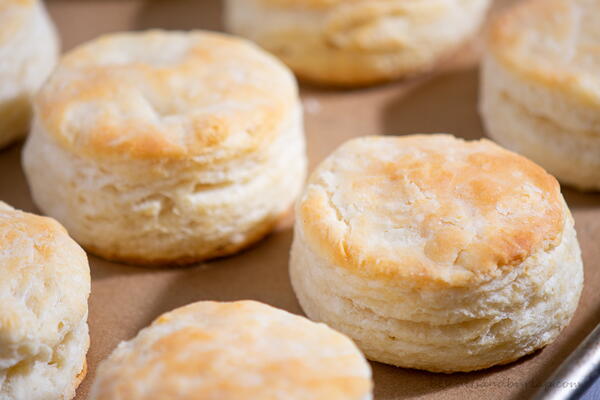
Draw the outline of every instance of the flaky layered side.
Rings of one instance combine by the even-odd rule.
[[[495,60],[493,55],[487,55],[483,63],[482,72],[481,102],[480,109],[487,133],[495,140],[513,150],[525,155],[543,166],[560,180],[565,183],[583,190],[600,190],[600,129],[594,127],[600,124],[584,116],[576,117],[577,109],[568,104],[555,103],[549,106],[546,113],[541,113],[540,106],[554,100],[552,95],[539,88],[528,90],[534,84],[506,70]],[[575,117],[574,125],[580,125],[579,129],[567,123]],[[583,108],[582,114],[589,113]]]
[[[567,324],[575,311],[583,285],[583,266],[572,218],[555,179],[533,163],[488,141],[465,142],[446,135],[416,135],[405,137],[369,137],[352,140],[341,146],[316,169],[298,203],[290,265],[291,280],[301,305],[309,317],[326,323],[351,337],[370,359],[399,366],[439,372],[471,371],[510,362],[552,342]]]
[[[180,400],[220,399],[225,400],[266,399],[281,400],[370,400],[372,387],[370,367],[356,346],[346,337],[325,326],[254,301],[240,301],[229,303],[206,302],[191,304],[162,315],[130,341],[122,342],[100,366],[90,394],[90,400],[144,400],[175,397]]]
[[[45,400],[49,399],[70,400],[75,396],[75,391],[86,373],[86,355],[89,345],[89,337],[87,321],[88,309],[87,301],[90,291],[90,276],[87,258],[83,250],[69,237],[63,227],[54,220],[17,211],[0,202],[0,268],[3,277],[0,281],[0,397],[9,400]]]
[[[441,58],[448,55],[477,30],[491,2],[484,0],[352,1],[314,1],[228,0],[226,8],[226,23],[229,30],[253,40],[283,60],[302,79],[325,85],[356,86],[366,85],[410,75],[428,70]]]
[[[24,166],[35,203],[46,213],[60,220],[84,247],[105,258],[146,265],[182,264],[230,254],[243,248],[263,237],[290,206],[300,191],[305,178],[306,160],[301,108],[294,78],[278,61],[246,41],[216,33],[151,31],[106,36],[70,52],[37,97],[33,130],[24,150]]]
[[[4,147],[27,133],[31,111],[31,98],[55,66],[58,56],[59,48],[57,34],[42,2],[37,0],[17,1],[4,1],[0,8],[0,57],[3,61],[0,67],[0,148]]]
[[[491,280],[467,287],[437,287],[414,289],[411,282],[364,279],[324,259],[307,243],[300,224],[296,228],[291,255],[290,272],[294,288],[303,309],[310,318],[327,324],[352,338],[369,359],[402,367],[421,369],[436,372],[472,371],[510,362],[545,346],[553,341],[570,320],[577,306],[583,279],[580,252],[572,220],[568,217],[560,244],[553,248],[533,254],[521,264]]]
[[[35,201],[45,213],[61,221],[80,244],[91,251],[105,258],[150,265],[169,264],[183,264],[233,253],[262,238],[289,208],[301,190],[306,172],[305,148],[300,108],[298,108],[277,134],[277,139],[264,150],[233,161],[207,165],[193,160],[157,162],[153,160],[135,160],[99,162],[65,151],[49,136],[36,121],[24,153],[24,164]]]
[[[600,190],[600,81],[596,73],[600,60],[597,49],[600,40],[596,28],[597,3],[589,0],[551,0],[547,1],[531,0],[519,5],[494,21],[489,32],[481,76],[481,113],[488,134],[500,143],[536,161],[563,182],[584,190]]]

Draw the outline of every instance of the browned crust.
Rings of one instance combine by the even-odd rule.
[[[249,247],[263,239],[276,227],[280,220],[286,216],[288,211],[285,212],[281,213],[274,218],[264,222],[251,233],[246,241],[240,243],[230,244],[211,253],[197,256],[188,256],[173,258],[168,257],[162,258],[144,258],[137,255],[120,254],[115,252],[99,248],[90,244],[81,244],[89,253],[109,261],[150,268],[177,267],[187,266],[214,259],[232,255]]]
[[[85,357],[82,368],[82,369],[76,377],[73,383],[73,388],[75,392],[87,375],[88,369],[87,359]]]
[[[546,249],[555,246],[561,234],[566,212],[558,181],[532,162],[487,141],[477,142],[462,142],[451,137],[440,135],[414,135],[395,138],[383,137],[362,138],[351,144],[353,150],[342,150],[331,157],[344,158],[344,151],[357,152],[359,141],[386,141],[388,146],[412,147],[430,152],[427,161],[401,161],[387,163],[378,161],[377,156],[362,154],[373,159],[369,170],[353,183],[353,190],[364,195],[367,206],[375,209],[381,199],[369,189],[379,184],[386,184],[390,191],[406,178],[436,192],[437,198],[445,205],[436,212],[425,212],[421,229],[435,233],[427,238],[423,250],[402,250],[398,256],[386,256],[365,246],[365,233],[358,228],[369,224],[353,225],[352,236],[341,225],[348,226],[349,222],[342,220],[342,224],[331,225],[330,221],[338,212],[329,200],[330,194],[310,184],[319,178],[314,174],[309,183],[309,188],[299,205],[298,211],[306,239],[313,248],[339,266],[361,275],[389,280],[409,278],[415,285],[438,284],[457,286],[468,285],[482,277],[489,276],[502,267],[518,265],[540,248]],[[496,207],[499,194],[511,193],[516,196],[520,195],[518,183],[525,178],[548,197],[548,204],[518,220],[510,221],[502,218]],[[483,214],[492,228],[485,236],[474,241],[466,240],[461,231],[450,226],[438,227],[435,222],[452,213],[451,203],[469,201],[470,207]],[[450,146],[473,149],[468,158],[469,162],[457,170],[446,170],[447,159],[435,147]],[[460,255],[468,254],[468,258],[451,260],[445,252],[449,249],[462,249]],[[514,178],[514,189],[508,179],[515,170],[525,177]],[[462,184],[466,192],[457,193],[450,181]],[[441,266],[452,265],[451,275],[442,273]],[[386,201],[395,201],[392,194]],[[498,182],[503,182],[504,188],[498,187]],[[504,221],[500,229],[495,225]],[[396,196],[403,196],[400,190]]]
[[[511,72],[546,88],[558,91],[566,96],[572,96],[586,105],[596,107],[600,106],[600,102],[597,91],[591,89],[591,85],[580,83],[582,72],[562,60],[554,61],[550,58],[542,57],[537,50],[531,49],[526,40],[528,32],[544,33],[538,25],[541,20],[546,24],[546,32],[557,31],[568,25],[562,17],[566,18],[567,8],[571,5],[578,8],[583,12],[589,13],[593,10],[582,7],[580,3],[561,0],[528,0],[523,1],[507,10],[492,21],[487,32],[487,52],[492,55],[505,68]],[[573,46],[577,46],[577,42],[573,42]],[[553,21],[563,21],[561,24]],[[582,30],[581,25],[577,30]]]
[[[56,70],[39,92],[34,101],[37,115],[47,134],[57,140],[61,147],[90,158],[111,157],[151,160],[156,158],[177,160],[195,156],[214,157],[219,149],[219,158],[229,159],[254,150],[273,140],[276,129],[297,105],[296,84],[276,60],[244,40],[223,34],[204,31],[194,31],[186,33],[155,30],[146,32],[110,34],[78,47],[64,56]],[[207,72],[211,77],[210,81],[227,83],[228,89],[219,89],[222,85],[207,87],[207,93],[218,95],[216,101],[212,96],[201,100],[195,98],[188,100],[191,109],[196,109],[207,101],[217,107],[229,101],[251,107],[252,111],[239,111],[234,113],[180,114],[186,117],[192,133],[182,138],[174,138],[171,128],[164,124],[149,123],[142,118],[123,119],[109,111],[111,106],[99,106],[100,117],[93,123],[65,132],[63,126],[80,103],[93,100],[108,105],[124,101],[114,93],[125,90],[137,94],[137,85],[152,87],[158,97],[167,98],[175,95],[168,83],[173,76],[190,80],[206,79]],[[137,47],[145,48],[158,41],[167,42],[174,37],[184,37],[190,47],[182,58],[169,67],[157,67],[143,61],[133,59],[129,62],[118,67],[98,64],[95,55],[112,48],[118,44],[134,40]],[[243,71],[254,71],[273,86],[268,91],[256,84],[254,79],[242,82],[235,81],[228,72],[217,69],[206,72],[200,66],[224,65],[230,59],[235,59]],[[249,131],[250,140],[240,144],[224,144],[237,128]],[[130,84],[122,80],[123,70],[140,76],[140,82]],[[158,104],[150,104],[158,113],[162,112]],[[66,91],[56,89],[66,85],[71,89]],[[76,112],[75,118],[82,117]]]

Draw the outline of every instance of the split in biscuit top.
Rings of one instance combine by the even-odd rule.
[[[491,278],[505,267],[518,264],[536,252],[550,249],[560,243],[563,227],[568,213],[557,181],[537,165],[486,140],[466,142],[449,135],[415,135],[403,137],[367,137],[352,140],[343,145],[324,161],[311,176],[306,190],[298,205],[301,233],[312,247],[333,263],[365,276],[410,282],[417,286],[435,282],[459,286]]]
[[[531,79],[575,96],[585,103],[600,107],[600,23],[598,23],[600,12],[600,3],[596,0],[530,0],[521,3],[498,18],[490,27],[489,45],[491,50],[502,63]]]
[[[129,159],[176,158],[194,158],[197,162],[228,159],[252,152],[273,141],[298,108],[297,87],[293,76],[281,63],[249,42],[222,34],[197,31],[189,33],[179,32],[150,31],[107,35],[77,48],[66,55],[35,101],[38,123],[65,148],[86,157],[115,157]]]

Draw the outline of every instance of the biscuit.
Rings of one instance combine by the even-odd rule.
[[[87,318],[88,312],[87,302],[90,291],[90,272],[86,254],[68,235],[64,228],[54,220],[16,210],[0,201],[0,323],[0,398],[4,400],[71,400],[75,395],[75,391],[86,372],[86,355],[89,345]]]
[[[68,53],[36,97],[33,129],[24,149],[24,167],[36,204],[47,214],[62,222],[76,240],[88,250],[108,259],[148,265],[184,264],[233,253],[265,236],[292,204],[304,182],[306,162],[301,106],[294,77],[283,64],[247,41],[216,33],[150,31],[103,36]]]
[[[535,164],[486,140],[466,142],[449,135],[415,135],[403,137],[365,137],[349,141],[339,148],[316,169],[298,203],[290,266],[293,287],[304,310],[311,319],[324,322],[352,338],[370,359],[398,366],[440,372],[470,371],[510,362],[552,342],[568,323],[576,308],[582,287],[583,272],[581,256],[573,221],[556,180]]]
[[[597,16],[600,12],[600,3],[592,0],[529,0],[514,7],[493,22],[488,36],[481,76],[481,112],[488,134],[503,145],[537,162],[564,183],[585,190],[600,190],[600,77],[597,72],[600,65],[600,33],[597,28]]]
[[[353,0],[226,0],[226,26],[232,32],[250,38],[280,58],[302,79],[322,85],[347,86],[362,86],[411,75],[429,70],[442,58],[453,52],[478,29],[490,4],[490,0]]]
[[[37,0],[0,0],[0,78],[0,148],[4,147],[26,134],[28,128],[31,111],[31,98],[46,78],[55,65],[59,50],[57,34],[42,2]]]
[[[122,342],[100,366],[91,389],[90,400],[210,399],[229,400],[263,399],[280,400],[371,400],[371,368],[352,341],[328,327],[254,301],[241,301],[226,303],[204,301],[191,304],[162,315],[130,341]]]

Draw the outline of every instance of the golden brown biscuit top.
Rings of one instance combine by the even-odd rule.
[[[191,157],[213,159],[225,159],[249,152],[272,140],[297,106],[297,88],[293,76],[281,63],[249,42],[222,34],[197,31],[189,33],[179,32],[149,31],[140,33],[124,33],[108,35],[77,48],[66,55],[37,98],[35,104],[43,126],[63,146],[79,154],[96,157],[108,156],[139,159]]]
[[[6,351],[0,353],[0,365],[5,367],[16,360],[10,357],[11,351],[15,351],[21,356],[17,349],[22,346],[45,344],[52,347],[58,345],[63,339],[87,314],[87,300],[90,290],[90,274],[86,254],[68,235],[65,229],[55,220],[16,210],[0,202],[0,281],[0,348]]]
[[[115,351],[100,367],[91,398],[97,400],[124,398],[131,400],[162,399],[196,400],[210,399],[233,400],[241,399],[334,400],[366,399],[371,389],[370,368],[358,350],[349,339],[325,326],[254,301],[223,303],[205,301],[191,304],[161,316],[149,327],[141,331],[135,339],[118,347]]]
[[[537,251],[557,244],[560,239],[565,217],[564,203],[557,181],[534,163],[486,140],[466,142],[449,135],[415,135],[402,137],[365,137],[349,141],[338,149],[319,166],[310,179],[306,190],[298,205],[298,215],[305,238],[314,249],[335,263],[361,275],[406,283],[407,279],[417,286],[429,283],[459,286],[490,277],[504,268],[519,263]]]
[[[600,3],[596,0],[529,0],[521,3],[498,18],[491,26],[488,40],[489,48],[503,64],[528,77],[544,84],[575,96],[588,104],[600,106],[600,25],[597,18],[600,13]]]
[[[0,0],[0,45],[1,45],[13,36],[25,23],[32,14],[32,12],[36,3],[34,0]]]

